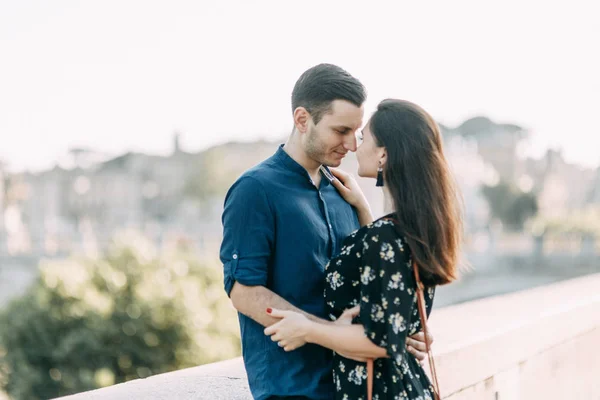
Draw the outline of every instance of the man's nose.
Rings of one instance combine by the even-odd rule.
[[[355,152],[357,149],[357,140],[355,135],[351,134],[345,138],[344,144],[344,148],[349,151]]]

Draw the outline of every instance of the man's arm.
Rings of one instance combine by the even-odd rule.
[[[230,295],[233,306],[242,314],[252,319],[263,326],[267,327],[277,322],[280,319],[271,317],[266,311],[270,306],[281,310],[288,310],[297,312],[302,314],[310,320],[316,322],[323,324],[332,324],[332,322],[317,317],[301,310],[264,286],[248,286],[235,282],[231,291]]]

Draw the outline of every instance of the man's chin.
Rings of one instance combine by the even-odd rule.
[[[336,160],[328,160],[322,163],[326,166],[329,167],[331,167],[336,168],[340,166],[342,162],[341,158]]]

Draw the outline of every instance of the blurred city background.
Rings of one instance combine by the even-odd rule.
[[[33,1],[0,5],[0,138],[0,398],[41,399],[78,392],[185,367],[232,358],[240,354],[237,317],[224,293],[218,253],[222,229],[220,218],[226,191],[242,172],[273,154],[291,130],[290,92],[301,71],[320,62],[335,62],[363,81],[370,92],[364,119],[384,97],[406,98],[422,105],[438,119],[445,140],[445,151],[463,195],[466,221],[464,260],[470,265],[459,282],[439,289],[435,308],[506,293],[600,271],[600,132],[593,112],[600,106],[600,60],[584,50],[600,33],[587,14],[564,13],[561,7],[538,8],[505,4],[483,9],[475,2],[460,4],[477,12],[477,20],[457,15],[459,5],[401,6],[376,1],[366,9],[352,3],[304,3],[302,11],[274,2],[258,3],[279,16],[273,21],[245,2],[195,5],[191,2],[84,5],[65,1],[54,4]],[[358,179],[377,216],[383,213],[382,194],[372,181]],[[350,24],[339,32],[327,26],[320,31],[300,25],[304,16],[317,26]],[[341,167],[355,174],[356,159],[350,154]],[[558,20],[569,22],[569,40],[553,23]],[[305,54],[294,53],[294,45],[308,46]],[[437,24],[422,26],[427,14]],[[307,37],[295,33],[308,29]],[[409,21],[416,14],[421,22]]]

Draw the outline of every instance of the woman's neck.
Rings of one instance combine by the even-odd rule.
[[[383,189],[384,199],[384,214],[386,215],[392,213],[396,211],[394,205],[394,203],[388,188],[385,184],[382,189]]]

